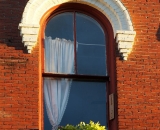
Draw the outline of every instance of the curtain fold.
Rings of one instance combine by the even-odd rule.
[[[66,79],[60,78],[62,79],[48,78],[44,78],[44,96],[46,107],[47,112],[49,119],[50,122],[53,128],[53,130],[56,130],[58,127],[59,123],[60,123],[67,105],[71,85],[71,81],[70,79]],[[60,73],[65,73],[69,74],[73,73],[74,67],[74,43],[68,40],[56,38],[53,41],[51,37],[46,37],[45,40],[45,72]]]

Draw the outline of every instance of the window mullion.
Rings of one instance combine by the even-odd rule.
[[[76,39],[76,12],[74,10],[73,14],[74,12],[73,20],[73,24],[74,28],[73,26],[74,30],[73,28],[74,34],[73,32],[74,38],[74,66],[75,74],[77,74],[77,59],[76,48],[77,44]]]

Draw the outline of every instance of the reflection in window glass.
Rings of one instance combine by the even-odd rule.
[[[69,99],[65,113],[61,122],[61,125],[71,124],[75,125],[82,121],[89,123],[90,120],[97,122],[99,121],[101,125],[105,125],[106,127],[106,83],[104,82],[87,82],[73,81],[71,87],[70,95]]]
[[[51,39],[59,38],[73,41],[73,13],[63,13],[58,15],[57,15],[52,18],[48,23],[45,31],[45,35],[48,37],[50,36],[53,38]]]
[[[78,73],[80,74],[99,75],[106,75],[106,54],[105,49],[106,51],[105,40],[105,36],[103,31],[98,22],[97,22],[92,18],[83,14],[78,14],[77,12],[76,17],[76,31],[78,44],[77,59]]]

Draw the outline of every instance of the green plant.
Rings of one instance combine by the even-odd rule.
[[[67,124],[67,125],[63,127],[59,127],[58,130],[106,130],[105,126],[102,126],[98,123],[100,122],[95,123],[92,121],[91,120],[89,124],[83,123],[85,122],[80,122],[79,124],[75,126]]]

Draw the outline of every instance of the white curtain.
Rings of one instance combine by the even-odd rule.
[[[64,113],[68,101],[71,83],[71,80],[67,79],[66,79],[45,78],[44,79],[44,96],[46,107],[47,113],[51,124],[53,128],[53,130],[56,130],[58,127],[59,123],[60,123]],[[74,65],[74,43],[70,41],[63,39],[55,38],[57,39],[52,40],[51,37],[46,37],[45,40],[45,72],[60,73],[65,73],[69,74],[73,73]]]

